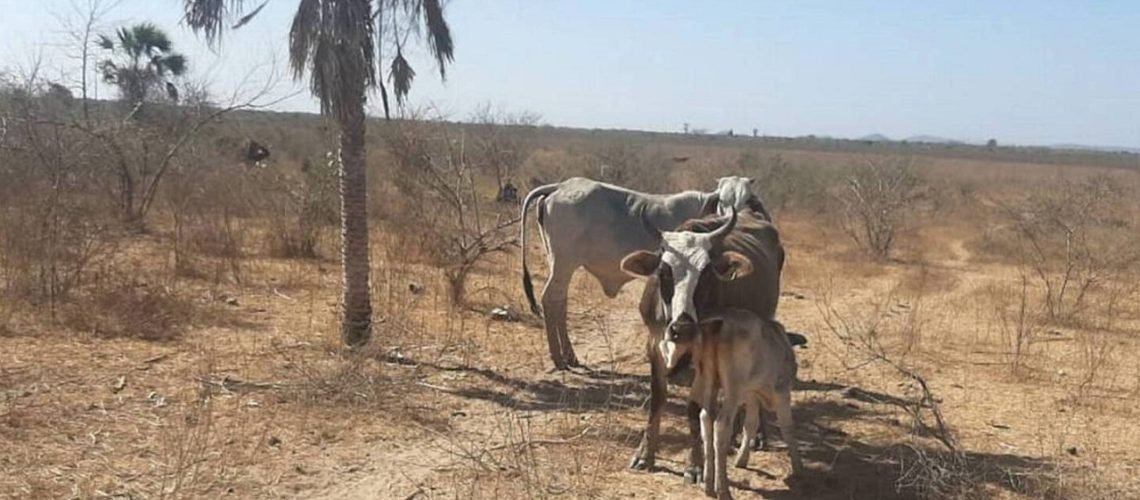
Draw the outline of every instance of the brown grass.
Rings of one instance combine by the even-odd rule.
[[[40,300],[16,287],[0,287],[0,497],[273,498],[539,498],[690,497],[698,492],[681,481],[687,435],[676,388],[665,418],[659,473],[632,473],[625,469],[642,430],[648,388],[637,302],[641,286],[632,282],[616,300],[605,299],[593,278],[579,272],[571,289],[570,335],[590,372],[549,373],[541,322],[524,314],[518,322],[492,320],[486,311],[499,305],[523,312],[517,251],[489,254],[469,270],[462,307],[451,301],[447,272],[430,254],[413,195],[398,188],[390,155],[373,147],[375,341],[362,351],[343,352],[337,338],[339,267],[335,260],[335,230],[321,224],[315,252],[292,251],[274,232],[301,224],[306,205],[281,194],[307,185],[299,164],[322,153],[316,123],[249,123],[282,145],[272,172],[214,169],[173,179],[215,187],[208,191],[166,191],[145,234],[115,234],[115,249],[59,303],[55,320]],[[780,480],[789,467],[784,452],[754,454],[749,469],[731,471],[737,496],[823,498],[1129,498],[1139,495],[1137,413],[1140,304],[1123,279],[1092,287],[1080,321],[1048,321],[1040,284],[1022,278],[1021,256],[1003,240],[988,199],[1032,190],[1042,174],[1079,181],[1105,168],[955,156],[925,155],[920,167],[938,206],[913,230],[899,236],[890,261],[870,260],[838,227],[829,173],[882,154],[723,140],[528,130],[532,154],[510,175],[545,180],[595,173],[602,159],[633,180],[654,174],[658,190],[707,187],[717,175],[733,173],[776,179],[774,172],[804,169],[778,191],[784,206],[776,214],[788,254],[779,319],[811,340],[798,354],[801,367],[794,408],[809,473],[791,487]],[[492,204],[494,180],[488,172],[475,178],[489,214],[514,210]],[[20,220],[25,205],[0,220]],[[546,260],[535,244],[532,262]]]

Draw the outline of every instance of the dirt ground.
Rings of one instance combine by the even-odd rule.
[[[11,311],[0,325],[0,497],[9,498],[693,498],[701,491],[681,480],[687,435],[680,388],[671,388],[657,472],[634,472],[626,469],[644,425],[648,390],[643,333],[635,308],[641,284],[633,281],[612,301],[581,271],[571,292],[571,338],[587,370],[551,373],[540,321],[523,313],[517,322],[492,320],[484,311],[502,303],[523,310],[518,255],[500,255],[472,282],[470,309],[452,309],[438,272],[401,263],[393,250],[377,250],[374,260],[378,322],[373,343],[359,352],[343,353],[336,339],[337,263],[251,259],[241,286],[138,281],[135,287],[170,288],[185,301],[188,327],[168,341],[148,341],[44,327],[46,320]],[[1140,439],[1135,422],[1140,410],[1140,371],[1136,362],[1140,307],[1130,303],[1112,331],[1054,328],[1033,337],[1015,368],[994,304],[1015,274],[1010,266],[977,261],[971,250],[977,227],[929,227],[913,238],[923,250],[882,265],[853,258],[847,241],[806,219],[789,217],[779,221],[789,256],[778,317],[790,328],[809,336],[809,347],[797,351],[800,368],[793,409],[808,472],[788,485],[789,462],[783,446],[753,454],[748,468],[730,471],[737,497],[841,499],[884,498],[1140,498]],[[897,366],[925,380],[960,453],[951,453],[938,439],[932,405],[921,405],[922,387]],[[859,332],[873,331],[891,363],[873,358],[861,346]]]

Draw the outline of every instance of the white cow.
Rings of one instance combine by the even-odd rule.
[[[750,191],[752,180],[746,177],[719,178],[717,190],[710,193],[689,191],[668,195],[648,194],[584,178],[577,177],[535,188],[526,197],[522,205],[523,286],[532,312],[543,317],[550,355],[557,370],[579,365],[567,334],[567,307],[568,291],[572,276],[577,269],[584,268],[598,280],[607,296],[613,299],[632,278],[620,269],[621,259],[634,251],[657,249],[659,236],[646,230],[639,214],[644,212],[646,220],[658,228],[671,229],[688,220],[713,212],[728,213],[730,207],[742,210],[747,207],[768,217],[761,200]],[[527,267],[527,213],[532,202],[537,205],[537,217],[549,262],[550,273],[542,293],[541,310],[536,301],[531,276]]]

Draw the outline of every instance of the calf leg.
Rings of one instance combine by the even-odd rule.
[[[555,369],[560,370],[579,366],[567,333],[567,309],[568,291],[571,279],[576,268],[559,262],[555,259],[551,274],[543,290],[541,299],[544,315],[544,324],[550,353]]]
[[[707,474],[712,470],[702,466],[711,456],[703,453],[702,446],[702,439],[706,444],[709,442],[705,432],[712,432],[712,429],[704,429],[704,413],[699,399],[689,401],[687,408],[687,416],[690,428],[690,451],[688,463],[684,475],[685,481],[690,484],[697,484],[703,477],[708,478]],[[699,388],[693,387],[692,392],[699,393]],[[695,395],[699,398],[700,394]]]
[[[704,446],[704,464],[703,468],[705,473],[704,480],[704,490],[706,495],[712,497],[715,493],[715,482],[714,475],[717,452],[715,445],[716,436],[715,435],[716,427],[714,422],[715,416],[715,411],[712,405],[703,408],[700,412],[700,421],[701,433]]]
[[[735,466],[739,468],[747,467],[753,440],[756,439],[757,429],[760,424],[761,418],[761,406],[758,398],[754,397],[746,397],[744,403],[745,411],[743,429],[743,434],[737,456],[735,462]]]
[[[774,397],[778,423],[781,430],[782,436],[788,447],[792,466],[792,475],[798,475],[802,473],[803,466],[798,447],[798,442],[795,436],[794,423],[791,411],[791,397],[788,388],[778,392]]]
[[[766,417],[767,412],[763,403],[757,399],[757,432],[754,436],[754,440],[751,444],[753,450],[760,451],[769,449],[771,438],[768,420]]]
[[[647,352],[651,368],[651,387],[648,422],[641,443],[630,464],[630,468],[637,470],[650,470],[654,466],[658,441],[661,413],[667,398],[666,372],[661,355],[656,352],[656,348],[651,341]],[[657,338],[651,333],[650,338]]]
[[[711,486],[713,482],[710,477],[715,477],[715,492],[718,499],[731,499],[727,470],[727,457],[731,442],[733,426],[733,418],[739,405],[739,400],[730,388],[726,388],[723,405],[720,409],[715,424],[715,476],[706,468],[707,477],[705,490],[707,495],[712,496]],[[747,449],[747,446],[742,446],[742,449]]]

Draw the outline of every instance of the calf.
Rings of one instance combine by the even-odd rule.
[[[733,426],[733,418],[740,407],[745,406],[746,414],[745,433],[735,463],[736,467],[746,467],[750,448],[747,444],[754,436],[760,416],[760,401],[766,406],[775,409],[783,437],[789,448],[793,475],[801,473],[802,467],[791,412],[791,386],[796,376],[797,366],[790,342],[782,325],[776,321],[762,319],[750,311],[739,309],[728,309],[704,316],[696,332],[670,331],[660,343],[659,349],[665,356],[666,366],[671,369],[683,355],[690,354],[697,368],[689,398],[701,406],[701,430],[704,446],[704,478],[706,495],[723,499],[730,498],[726,464]],[[724,396],[718,409],[717,398],[722,389]]]

